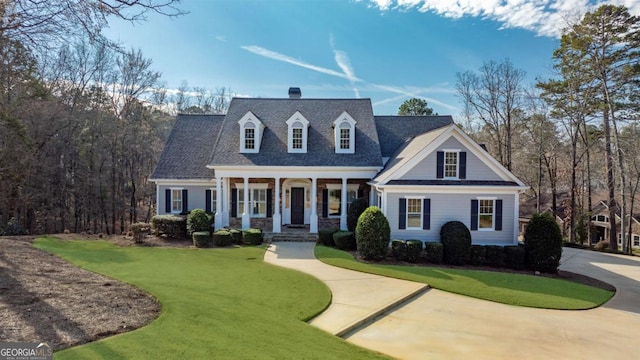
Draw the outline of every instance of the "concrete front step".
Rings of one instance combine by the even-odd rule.
[[[317,242],[319,236],[315,234],[284,234],[270,234],[270,236],[264,236],[270,242]]]

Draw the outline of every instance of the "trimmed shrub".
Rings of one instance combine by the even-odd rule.
[[[423,242],[419,240],[407,240],[406,243],[407,253],[406,257],[406,261],[411,262],[416,262],[419,258],[421,254],[423,247]]]
[[[151,234],[151,224],[147,223],[139,222],[132,224],[130,228],[131,228],[132,235],[135,243],[143,243],[144,239],[146,236]]]
[[[209,231],[203,231],[201,232],[196,232],[192,233],[192,238],[194,246],[200,248],[205,248],[213,246],[213,242]]]
[[[380,209],[375,206],[370,206],[362,213],[358,220],[356,228],[356,239],[358,254],[365,259],[381,260],[385,258],[389,246],[390,238],[390,227],[387,219]]]
[[[227,230],[231,235],[233,244],[238,244],[238,245],[243,243],[243,235],[241,230],[235,229],[227,229]]]
[[[491,267],[502,267],[504,260],[504,250],[502,246],[493,245],[485,246],[486,252],[485,264]]]
[[[337,248],[343,250],[355,250],[356,246],[355,233],[348,231],[338,231],[333,234],[333,240]]]
[[[471,248],[471,235],[469,230],[464,223],[457,221],[449,221],[442,226],[440,233],[440,238],[444,248],[443,258],[445,263],[453,265],[464,265],[469,259]]]
[[[334,247],[335,243],[333,239],[333,234],[339,231],[339,229],[320,229],[318,232],[318,240],[322,245]]]
[[[469,262],[471,265],[478,266],[483,265],[485,264],[486,256],[486,247],[482,245],[472,245],[471,247],[470,254],[470,258]]]
[[[186,227],[186,216],[181,216],[168,214],[166,215],[159,215],[153,216],[151,222],[154,235],[160,236],[163,235],[174,238],[187,238]]]
[[[425,249],[427,261],[431,263],[437,264],[441,264],[443,260],[443,244],[439,242],[425,242]]]
[[[524,246],[504,246],[504,265],[512,269],[520,270],[524,269],[526,264],[525,261],[525,256],[526,254]]]
[[[391,241],[391,249],[392,255],[396,260],[400,261],[404,261],[407,257],[407,244],[405,240],[401,240],[395,239]]]
[[[216,231],[213,235],[213,243],[215,246],[222,247],[231,245],[233,242],[233,237],[230,231],[228,230],[221,230],[223,229]]]
[[[558,225],[550,214],[535,214],[528,223],[524,236],[527,264],[532,270],[549,273],[556,273],[559,265],[562,252],[562,236]]]
[[[357,198],[348,206],[347,217],[347,227],[349,231],[354,232],[356,228],[359,217],[367,208],[369,205],[368,199],[364,198]]]
[[[250,245],[258,245],[262,243],[263,239],[263,234],[261,229],[253,228],[249,228],[243,231],[243,235],[244,243]]]
[[[187,233],[191,234],[195,232],[210,231],[212,230],[212,217],[208,214],[202,209],[193,209],[187,216]]]

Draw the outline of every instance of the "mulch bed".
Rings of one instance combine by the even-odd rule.
[[[54,350],[58,350],[133,330],[149,323],[160,315],[160,305],[154,297],[138,288],[77,267],[56,256],[32,247],[33,237],[0,237],[0,342],[47,342]],[[64,238],[74,238],[74,236],[60,235]],[[87,235],[75,237],[86,239]]]

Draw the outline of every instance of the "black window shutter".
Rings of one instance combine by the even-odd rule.
[[[183,189],[182,192],[182,213],[184,214],[188,213],[188,191],[187,189]]]
[[[466,163],[467,153],[465,152],[460,152],[459,155],[459,169],[458,171],[459,179],[466,179]]]
[[[237,205],[238,193],[238,189],[235,189],[235,188],[231,190],[231,217],[237,217]]]
[[[478,214],[479,210],[478,206],[479,206],[478,200],[471,200],[471,229],[469,230],[478,230]]]
[[[503,206],[503,200],[499,199],[495,201],[495,230],[497,231],[501,231],[502,229]]]
[[[266,194],[267,200],[266,198],[267,204],[266,215],[268,218],[272,217],[273,211],[273,204],[272,193],[272,189],[268,189],[266,190]]]
[[[211,200],[212,196],[212,192],[210,189],[206,189],[208,190],[205,190],[205,211],[208,212],[212,212],[212,204]]]
[[[328,193],[328,189],[323,189],[322,196],[322,216],[325,218],[329,217],[328,216],[328,198],[329,194]]]
[[[404,198],[400,198],[399,201],[399,209],[398,228],[401,229],[406,229],[406,199]]]
[[[430,199],[423,199],[423,229],[425,230],[429,230],[430,228]]]
[[[165,212],[167,213],[171,213],[171,199],[171,189],[166,189],[165,192]]]
[[[440,151],[438,151],[437,154],[437,178],[440,179],[444,178],[444,152]]]

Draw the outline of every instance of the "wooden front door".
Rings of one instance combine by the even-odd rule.
[[[305,191],[304,188],[297,187],[293,187],[291,190],[291,225],[300,225],[304,224],[304,205],[305,207],[304,195]]]

